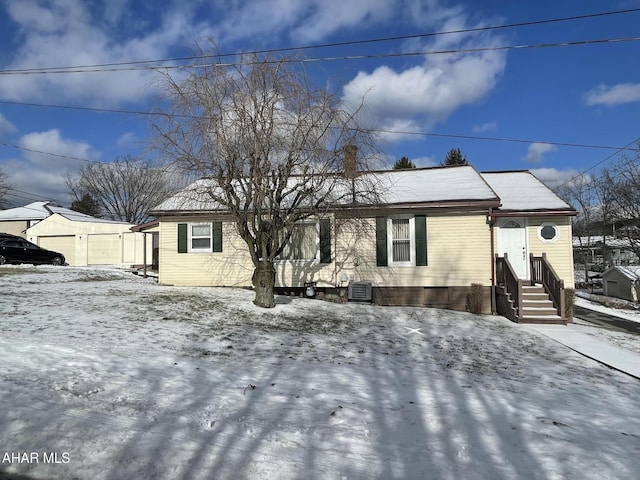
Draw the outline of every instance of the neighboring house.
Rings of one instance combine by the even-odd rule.
[[[615,297],[631,301],[638,302],[640,295],[640,266],[615,266],[608,269],[602,274],[604,293],[605,296]]]
[[[51,202],[39,201],[20,207],[0,211],[0,233],[7,233],[19,236],[25,237],[25,233],[26,229],[36,224],[53,214],[55,210],[64,211],[68,209],[53,206]]]
[[[608,266],[627,265],[639,264],[639,258],[634,252],[631,244],[628,239],[609,236],[606,237],[593,235],[593,236],[574,237],[573,241],[574,251],[574,257],[577,261],[581,260],[586,262],[591,265],[604,265]]]
[[[15,220],[18,215],[14,212],[8,217],[13,219],[0,224],[0,229],[7,224],[15,230],[20,221],[24,225],[32,224],[18,233],[25,238],[42,247],[64,254],[68,264],[74,266],[99,265],[132,265],[144,263],[144,246],[145,236],[140,233],[134,233],[130,230],[134,225],[124,222],[106,220],[93,217],[68,209],[54,206],[47,202],[37,202],[15,209],[22,216],[22,220]],[[151,247],[150,245],[146,263],[151,263]],[[31,219],[23,218],[31,215]],[[149,245],[152,239],[148,239]]]
[[[497,256],[502,258],[500,266],[505,264],[505,252],[521,284],[539,273],[543,253],[559,277],[557,285],[573,288],[573,268],[570,218],[576,212],[527,171],[480,173],[470,166],[362,173],[380,185],[383,194],[380,202],[368,205],[358,204],[336,205],[319,218],[301,221],[290,246],[276,265],[277,273],[276,284],[281,290],[301,292],[306,284],[313,282],[320,293],[341,295],[351,286],[371,285],[373,301],[380,304],[437,306],[465,310],[472,283],[483,285],[485,312],[492,312],[494,287],[498,284]],[[208,182],[201,179],[150,212],[159,217],[160,243],[159,280],[161,284],[250,287],[253,268],[245,243],[238,236],[229,214],[198,193]],[[501,305],[512,305],[512,296],[520,297],[514,286],[504,285]],[[522,321],[527,314],[522,306],[516,304],[515,309],[515,320]],[[567,321],[563,311],[557,318]]]

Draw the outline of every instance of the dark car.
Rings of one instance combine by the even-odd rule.
[[[6,239],[23,239],[23,237],[7,233],[0,232],[0,241]]]
[[[0,265],[7,263],[19,263],[42,264],[63,265],[65,262],[65,257],[60,253],[48,250],[40,247],[28,241],[21,238],[14,238],[0,237]]]

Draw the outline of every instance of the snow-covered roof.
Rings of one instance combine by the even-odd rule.
[[[463,166],[459,167],[412,169],[374,172],[361,175],[356,181],[364,182],[376,188],[380,197],[379,203],[385,205],[419,204],[439,202],[470,202],[493,201],[497,204],[499,200],[495,193],[472,166]],[[185,189],[161,203],[151,212],[184,211],[202,211],[219,209],[222,207],[213,202],[206,190],[217,189],[213,181],[201,178]],[[350,203],[351,198],[348,194],[349,182],[343,178],[340,184],[336,185],[331,194],[337,199],[334,203],[338,205]],[[368,204],[365,199],[359,203]]]
[[[95,217],[88,215],[75,211],[61,207],[48,206],[52,213],[56,213],[66,218],[71,221],[80,222],[103,223],[128,224],[128,222],[119,221],[115,220],[109,220]]]
[[[52,214],[47,210],[46,205],[50,202],[42,201],[39,202],[36,202],[20,207],[0,211],[0,221],[6,221],[41,220]]]
[[[631,242],[626,238],[618,238],[610,236],[592,235],[594,236],[573,236],[573,243],[574,247],[601,247],[605,245],[609,247],[618,248],[631,248]]]
[[[107,220],[94,217],[62,207],[54,206],[51,202],[45,201],[33,202],[24,206],[0,211],[0,221],[19,221],[42,220],[56,213],[66,218],[71,221],[101,223],[120,223],[129,224],[126,222]]]
[[[408,203],[425,203],[436,202],[498,200],[496,195],[472,166],[463,166],[459,167],[395,170],[370,174],[379,179],[379,183],[384,186],[382,194],[382,202],[387,204]]]
[[[483,172],[481,175],[489,185],[497,194],[501,200],[501,205],[500,210],[527,211],[556,210],[572,210],[574,209],[559,197],[529,171],[508,171],[504,172]]]
[[[631,280],[636,281],[640,280],[640,266],[614,266],[606,270],[602,275],[604,276],[615,269]]]

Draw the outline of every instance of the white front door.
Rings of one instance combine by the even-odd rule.
[[[525,218],[508,218],[506,219],[501,219],[498,224],[499,228],[498,244],[499,256],[504,256],[505,252],[508,256],[508,259],[516,274],[520,279],[528,279],[528,271],[527,252]]]

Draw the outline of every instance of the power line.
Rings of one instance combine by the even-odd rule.
[[[581,148],[600,149],[616,150],[620,151],[625,150],[636,150],[636,148],[628,148],[635,142],[632,142],[624,147],[578,143],[546,141],[541,140],[519,139],[500,137],[477,136],[457,134],[438,133],[380,129],[371,129],[364,130],[374,133],[395,134],[399,135],[450,138],[476,140],[496,141],[518,143],[540,143],[558,146]],[[0,104],[62,109],[89,111],[104,113],[132,114],[144,116],[167,116],[168,114],[161,112],[156,112],[133,110],[98,108],[65,105],[45,104],[21,102],[7,101],[0,100]],[[49,154],[46,152],[32,150],[13,144],[9,144],[5,142],[0,142],[3,146],[40,153]],[[171,114],[170,117],[191,118],[200,118],[193,115],[181,114]],[[61,155],[55,155],[67,158],[81,160],[92,162],[91,160],[83,159]]]
[[[588,19],[640,12],[640,8],[627,9],[556,18],[471,28],[397,36],[373,38],[360,40],[326,43],[295,47],[266,49],[241,52],[187,56],[161,59],[82,65],[55,67],[48,67],[36,69],[22,69],[0,70],[0,74],[45,73],[49,71],[55,71],[71,69],[94,69],[98,68],[156,64],[213,58],[222,58],[250,54],[264,54],[302,51],[314,49],[329,48],[378,43],[431,37],[454,34],[471,33],[503,29],[514,28]],[[156,69],[158,65],[149,68]]]
[[[570,185],[575,180],[585,175],[592,170],[615,157],[616,155],[620,155],[624,150],[632,150],[639,151],[638,145],[640,141],[640,137],[638,137],[616,151],[596,163],[570,178],[556,187],[557,189]],[[592,190],[597,188],[600,181],[594,181],[589,185],[582,187],[586,190]],[[614,173],[620,173],[623,167],[619,166],[614,168]],[[631,145],[636,145],[636,148],[630,148]]]
[[[137,66],[104,68],[81,68],[45,69],[36,69],[25,71],[0,71],[0,75],[42,75],[80,73],[108,73],[129,71],[156,70],[168,70],[217,67],[226,67],[270,63],[315,63],[329,61],[342,61],[422,56],[464,54],[498,51],[566,47],[633,42],[639,41],[640,37],[621,37],[617,38],[599,39],[530,44],[452,49],[389,53],[350,55],[319,57],[272,59],[249,61],[208,63],[184,65]]]
[[[92,163],[96,162],[96,161],[78,157],[66,155],[58,154],[55,153],[32,149],[14,144],[9,143],[5,142],[0,142],[0,146],[6,146],[4,147],[12,148],[27,152],[56,157],[75,160]]]
[[[619,151],[626,150],[637,150],[634,148],[628,148],[628,145],[624,147],[597,145],[576,143],[558,142],[537,140],[497,137],[477,136],[453,134],[431,133],[387,130],[379,129],[364,129],[371,132],[374,132],[405,135],[412,135],[428,137],[437,137],[463,139],[507,142],[518,143],[538,143],[559,146],[580,148],[601,149],[615,150]]]
[[[465,135],[455,134],[424,132],[417,132],[381,129],[363,129],[369,132],[375,133],[429,137],[449,138],[488,141],[519,143],[540,143],[557,146],[577,148],[616,150],[616,153],[626,150],[638,150],[635,148],[628,148],[633,142],[624,147],[562,142],[545,141],[539,140],[509,138]],[[0,146],[3,146],[27,152],[90,163],[103,163],[96,160],[90,160],[90,159],[32,149],[5,142],[0,142]]]

